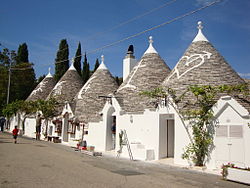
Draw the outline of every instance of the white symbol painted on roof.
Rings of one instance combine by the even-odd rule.
[[[199,67],[203,64],[204,64],[205,60],[205,56],[207,59],[211,59],[210,58],[212,54],[212,53],[206,51],[202,51],[203,53],[191,55],[192,56],[183,56],[180,60],[179,62],[183,61],[185,58],[186,60],[184,64],[184,66],[188,66],[189,67],[190,65],[191,64],[197,60],[200,59],[200,62],[199,63],[187,69],[187,70],[180,74],[180,72],[177,67],[178,63],[174,69],[173,73],[168,77],[167,81],[174,75],[176,74],[177,78],[178,79],[179,79],[186,74],[192,70]]]
[[[62,81],[58,83],[57,83],[54,89],[54,95],[61,95],[62,91],[62,84],[66,82],[67,81]]]

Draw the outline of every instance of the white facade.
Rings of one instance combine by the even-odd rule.
[[[136,65],[137,61],[133,56],[134,55],[128,55],[124,58],[123,63],[123,81],[127,78],[129,74],[135,65]]]
[[[215,148],[211,154],[211,159],[208,163],[208,167],[211,168],[215,167],[220,168],[222,164],[228,163],[229,162],[234,164],[240,167],[250,167],[250,150],[249,146],[250,140],[250,129],[249,125],[250,121],[250,117],[249,112],[234,99],[228,96],[226,97],[222,97],[217,103],[214,108],[214,114],[216,118],[217,125],[216,125],[214,141]]]

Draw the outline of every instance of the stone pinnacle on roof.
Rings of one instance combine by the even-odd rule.
[[[52,76],[50,70],[51,72],[51,68],[49,67],[47,76],[45,77],[54,77]]]
[[[208,42],[207,38],[203,35],[202,30],[203,29],[202,22],[200,21],[199,20],[198,25],[197,29],[198,27],[198,32],[196,36],[192,42],[203,41],[207,41]]]
[[[151,35],[149,38],[149,46],[145,53],[143,54],[147,54],[154,53],[158,54],[158,53],[155,49],[152,44],[153,42],[153,38]]]
[[[244,81],[226,61],[224,58],[215,48],[204,36],[201,31],[202,27],[201,22],[198,22],[198,27],[199,31],[192,43],[191,43],[170,74],[164,81],[162,85],[165,88],[170,88],[176,91],[176,96],[181,96],[183,93],[189,86],[194,85],[204,86],[205,85],[215,86],[222,85],[233,85],[244,84]],[[195,97],[191,93],[187,93],[185,97],[182,98],[182,102],[179,103],[180,108],[192,108],[191,101],[195,101]]]
[[[71,65],[68,70],[76,70],[74,66],[74,58],[72,58],[71,61]]]
[[[102,62],[98,68],[84,85],[75,97],[76,101],[75,112],[75,117],[80,121],[85,123],[92,122],[97,122],[101,120],[102,118],[99,113],[103,108],[106,102],[106,101],[99,97],[100,96],[107,96],[110,94],[112,94],[117,90],[118,86],[114,78],[104,64],[104,57],[102,54],[101,59]]]
[[[101,63],[98,68],[99,69],[107,69],[107,68],[104,63],[104,55],[102,55],[101,58]]]

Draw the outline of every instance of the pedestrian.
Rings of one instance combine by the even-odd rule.
[[[1,128],[0,132],[1,130],[3,133],[4,129],[4,125],[6,121],[4,117],[0,117],[0,130]]]
[[[37,117],[36,118],[36,140],[40,140],[41,126],[41,120],[42,122],[41,114],[38,113]]]
[[[17,138],[19,130],[17,127],[16,125],[12,132],[14,140],[15,145],[17,142]]]

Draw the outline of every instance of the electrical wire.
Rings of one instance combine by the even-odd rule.
[[[221,2],[223,0],[216,0],[212,2],[205,5],[201,7],[184,14],[183,14],[168,21],[162,23],[158,25],[154,26],[150,28],[135,34],[131,35],[127,37],[114,42],[103,46],[90,51],[91,52],[86,53],[87,55],[91,54],[96,53],[96,52],[104,49],[115,45],[130,39],[133,38],[134,38],[143,34],[161,27],[166,25],[177,21],[191,15],[196,13],[200,11],[210,7]],[[63,60],[61,61],[55,62],[55,64],[61,63],[67,61],[71,60],[69,59],[65,60]],[[72,59],[83,56],[83,54],[78,56],[77,56],[73,58]]]
[[[171,0],[173,1],[169,1],[158,7],[152,9],[140,15],[134,17],[117,25],[114,26],[109,29],[105,30],[107,31],[99,32],[90,36],[85,39],[86,40],[88,40],[96,38],[96,37],[106,33],[114,30],[129,23],[134,21],[145,16],[158,10],[165,7],[170,5],[177,1],[178,0]]]
[[[90,51],[91,52],[86,53],[87,55],[96,53],[96,52],[104,49],[118,44],[125,41],[136,37],[153,30],[157,29],[161,27],[177,21],[191,15],[196,13],[200,11],[210,7],[221,2],[223,0],[216,0],[212,2],[205,5],[201,7],[184,14],[181,15],[170,20],[157,25],[145,30],[129,36],[114,42],[103,46]],[[85,54],[82,54],[73,58],[55,62],[55,64],[61,63],[67,61],[73,60],[78,57],[81,57]],[[133,20],[137,19],[137,17],[142,17],[143,15],[143,14],[120,24],[118,25],[125,25],[128,21],[128,23]],[[150,11],[146,13],[144,13],[145,15],[150,13],[151,12],[159,9],[163,6],[165,5],[166,6],[167,4],[165,4],[161,6]],[[171,1],[167,3],[172,3],[176,1]],[[64,48],[66,49],[61,49],[64,50],[69,48]],[[113,28],[115,28],[114,26]]]

